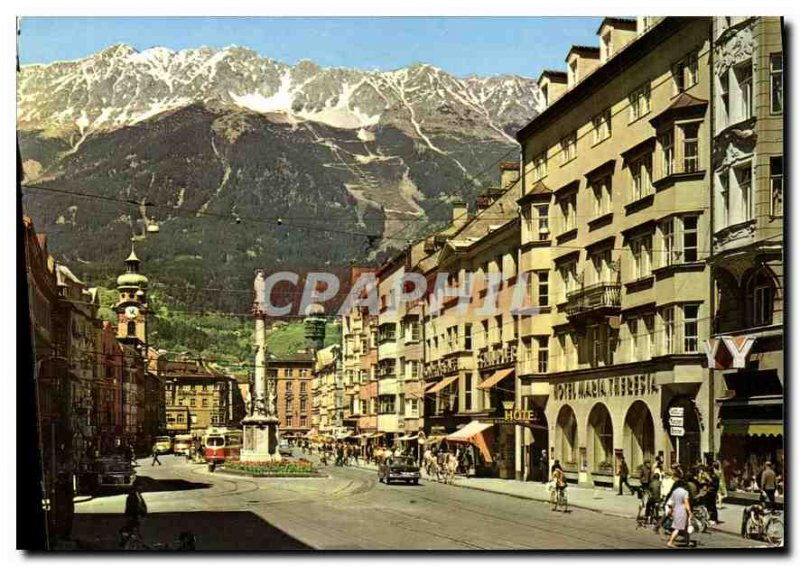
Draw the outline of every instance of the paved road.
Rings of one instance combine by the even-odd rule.
[[[205,466],[187,463],[181,458],[166,456],[162,467],[143,461],[138,473],[144,478],[144,494],[149,510],[142,529],[146,543],[171,543],[182,530],[190,530],[197,536],[199,548],[209,550],[327,549],[332,550],[369,549],[377,550],[592,549],[664,549],[666,538],[647,529],[636,529],[634,521],[578,509],[567,513],[553,512],[543,503],[424,481],[418,486],[380,484],[375,473],[363,469],[327,467],[327,479],[252,479],[208,473]],[[115,544],[117,530],[123,523],[124,495],[100,497],[76,505],[75,537],[95,547],[111,549]],[[753,546],[751,542],[724,533],[700,534],[697,548],[725,548]]]

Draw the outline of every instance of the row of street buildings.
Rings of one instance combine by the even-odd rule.
[[[732,490],[757,474],[767,459],[783,468],[783,147],[783,35],[780,17],[605,18],[597,31],[599,46],[573,46],[566,55],[566,70],[545,70],[538,79],[547,107],[516,134],[522,152],[519,162],[501,163],[501,184],[478,195],[473,207],[456,201],[450,225],[414,244],[375,270],[381,304],[378,314],[356,307],[342,319],[342,342],[292,360],[271,360],[270,369],[290,372],[280,382],[278,401],[282,429],[293,434],[417,448],[445,441],[472,452],[477,472],[516,480],[539,480],[558,459],[572,482],[611,486],[622,455],[633,472],[658,456],[687,466],[720,459]],[[397,301],[409,272],[426,277],[429,292],[414,301]],[[446,291],[463,291],[474,275],[466,304]],[[431,293],[438,275],[447,275],[447,288]],[[488,297],[498,308],[481,310]],[[353,269],[354,279],[370,269]]]
[[[148,342],[147,321],[152,315],[147,300],[148,278],[140,272],[140,261],[133,249],[125,261],[126,271],[116,279],[117,299],[113,308],[115,320],[102,320],[99,315],[101,306],[98,288],[86,286],[65,264],[57,262],[48,250],[47,236],[36,232],[31,219],[24,216],[25,237],[24,241],[38,414],[37,439],[42,460],[43,498],[53,512],[50,517],[52,533],[65,536],[69,529],[73,493],[82,491],[81,478],[92,472],[96,458],[131,451],[137,454],[149,453],[156,435],[198,433],[210,426],[237,425],[245,415],[243,394],[249,391],[248,385],[200,360],[170,360]]]

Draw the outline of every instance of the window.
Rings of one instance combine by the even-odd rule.
[[[292,427],[293,425],[293,419],[292,415],[287,415],[286,418],[286,426],[288,427]]]
[[[185,415],[182,413],[178,413],[177,416],[177,423],[183,424],[185,421]]]
[[[549,271],[539,271],[535,273],[537,280],[537,305],[541,307],[549,306]]]
[[[650,112],[650,84],[648,83],[631,93],[628,98],[630,121],[634,121]]]
[[[600,328],[597,326],[589,326],[587,335],[589,354],[589,362],[592,367],[597,366],[602,356],[602,346],[600,338]]]
[[[421,329],[419,321],[412,321],[410,324],[410,335],[412,341],[419,341],[421,334]]]
[[[664,348],[663,355],[668,355],[674,353],[674,307],[665,307],[661,312],[664,336],[663,345]]]
[[[692,53],[685,58],[674,65],[672,73],[675,94],[681,93],[695,85],[698,79],[698,68],[697,53]]]
[[[537,369],[538,373],[547,373],[548,369],[549,354],[548,341],[549,340],[548,336],[536,336],[537,346]]]
[[[612,37],[611,31],[609,31],[601,37],[601,57],[603,62],[607,61],[611,56],[613,52]]]
[[[634,318],[627,322],[630,339],[630,361],[634,362],[639,360],[639,340],[638,319]]]
[[[576,143],[577,137],[576,133],[572,133],[561,140],[560,144],[561,150],[561,163],[564,164],[570,161],[576,157]]]
[[[468,411],[472,409],[472,374],[468,372],[465,376],[464,401],[464,410]]]
[[[719,193],[719,200],[718,217],[717,221],[720,228],[727,227],[730,223],[731,212],[730,205],[729,169],[725,169],[717,173],[718,184],[720,188]]]
[[[611,193],[612,195],[611,180],[611,176],[609,175],[594,181],[591,186],[594,198],[594,214],[598,217],[610,213],[612,210]]]
[[[699,148],[698,139],[699,123],[693,123],[680,126],[683,136],[683,173],[690,173],[698,171],[699,167],[698,146]]]
[[[307,417],[305,416],[301,416],[300,419],[300,427],[302,427],[304,428],[308,426]]]
[[[668,176],[674,174],[674,135],[671,130],[663,133],[659,136],[659,144],[661,147],[661,164],[662,162],[661,172],[662,176]]]
[[[593,254],[591,257],[593,267],[594,283],[606,283],[611,281],[611,249]]]
[[[379,406],[378,411],[381,414],[395,414],[395,395],[378,395],[378,402]]]
[[[771,200],[770,215],[773,217],[778,217],[783,215],[783,163],[782,156],[770,157],[770,174]]]
[[[698,351],[698,319],[699,305],[684,305],[683,309],[684,317],[684,346],[683,351],[687,353]]]
[[[730,117],[730,98],[728,72],[727,73],[717,78],[719,102],[718,109],[719,110],[718,119],[720,123],[717,127],[718,131],[728,125]]]
[[[534,181],[538,181],[544,178],[547,174],[547,160],[546,151],[534,157],[533,164],[534,164],[533,179]]]
[[[674,225],[674,218],[670,217],[660,223],[662,258],[661,266],[668,266],[674,264],[676,258],[674,257],[675,249],[673,225]]]
[[[305,398],[301,398],[300,401],[300,410],[301,412],[305,412],[307,409],[307,399]]]
[[[577,275],[577,261],[573,261],[567,263],[561,264],[558,269],[561,280],[561,289],[563,292],[560,297],[560,302],[566,301],[566,297],[570,292],[574,291],[578,288]]]
[[[648,155],[639,158],[631,162],[629,168],[631,176],[631,201],[633,202],[653,193],[652,182],[652,157]]]
[[[208,407],[208,398],[203,398],[202,401],[202,407]]]
[[[573,193],[568,196],[561,199],[558,202],[561,214],[561,232],[563,233],[572,230],[576,228],[576,193]]]
[[[747,61],[733,68],[733,74],[738,86],[738,112],[736,117],[736,121],[743,121],[753,116],[753,106],[752,61],[748,60]]]
[[[574,86],[578,81],[577,57],[569,63],[568,68],[568,83],[570,87]]]
[[[734,168],[734,173],[740,193],[741,201],[741,215],[740,222],[751,220],[753,217],[752,204],[752,170],[751,163],[748,162],[747,164]]]
[[[593,119],[594,141],[595,144],[599,143],[611,136],[611,114],[610,109],[598,115]]]
[[[684,262],[695,262],[698,258],[698,216],[682,216],[683,228],[683,241],[682,258]]]
[[[651,273],[651,265],[652,235],[646,235],[631,240],[631,247],[633,259],[633,278],[638,279],[648,277]]]
[[[540,241],[549,239],[549,209],[548,205],[535,205],[536,216],[538,221],[538,238]]]
[[[770,109],[771,113],[778,114],[782,113],[783,105],[783,60],[782,53],[775,53],[770,55],[770,74],[771,96],[771,102]]]
[[[415,380],[419,379],[419,362],[413,361],[409,361],[408,364],[410,369],[409,370],[410,379]]]
[[[753,275],[748,282],[746,302],[750,305],[749,320],[750,326],[757,327],[771,325],[773,322],[774,287],[769,276],[764,270],[760,270]]]
[[[468,351],[472,351],[472,325],[468,323],[469,324],[465,324],[464,339],[464,349]]]
[[[409,412],[409,415],[413,417],[417,417],[418,415],[418,400],[416,399],[412,399],[408,401]]]
[[[300,393],[302,394],[306,394],[307,390],[307,383],[304,381],[300,383]]]

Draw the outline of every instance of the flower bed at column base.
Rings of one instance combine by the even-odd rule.
[[[302,459],[291,459],[285,458],[280,461],[270,462],[229,461],[224,464],[220,471],[240,475],[244,475],[252,477],[323,477],[310,461]]]

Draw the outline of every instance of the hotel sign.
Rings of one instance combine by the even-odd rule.
[[[604,378],[575,382],[553,384],[553,396],[555,401],[571,401],[576,400],[631,396],[641,396],[655,394],[659,391],[654,374],[644,374],[619,377]]]
[[[709,369],[726,369],[733,368],[740,369],[746,367],[748,356],[757,338],[751,335],[735,336],[726,336],[719,338],[709,338],[703,343],[708,362]]]

